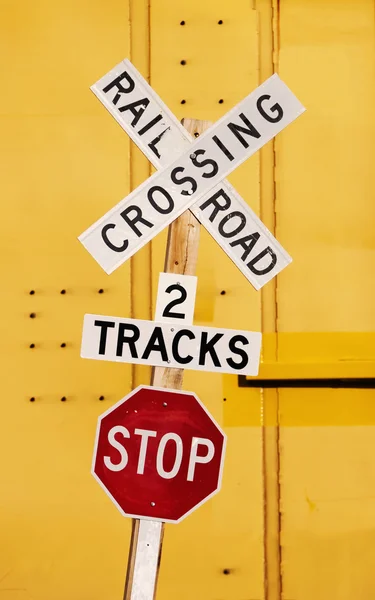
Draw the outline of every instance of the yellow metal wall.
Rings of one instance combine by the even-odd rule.
[[[278,209],[278,235],[287,241],[295,262],[280,279],[278,289],[279,360],[285,363],[285,371],[310,368],[311,376],[374,376],[375,287],[374,184],[373,158],[375,149],[374,4],[372,0],[336,1],[312,0],[305,2],[288,0],[280,3],[279,71],[306,104],[310,116],[287,135],[278,137],[276,179]],[[375,557],[375,434],[375,390],[311,390],[280,390],[280,485],[281,507],[282,579],[284,598],[362,600],[375,597],[375,586],[372,573]]]
[[[85,312],[152,318],[158,274],[163,267],[165,232],[109,278],[83,249],[75,237],[151,173],[149,164],[88,90],[90,85],[127,55],[178,116],[216,120],[276,69],[309,111],[234,173],[230,180],[293,256],[295,262],[257,294],[207,234],[202,231],[195,323],[264,331],[262,378],[374,377],[374,166],[374,3],[369,0],[188,0],[0,0],[0,37],[2,84],[0,118],[2,296],[1,342],[2,382],[0,433],[0,598],[6,600],[94,600],[122,597],[130,527],[89,474],[96,417],[138,383],[148,383],[149,369],[79,359],[82,319]],[[368,600],[374,596],[375,465],[374,460],[375,391],[238,388],[237,377],[187,372],[184,387],[196,391],[229,435],[223,491],[178,526],[167,526],[159,585],[159,600],[279,600]]]

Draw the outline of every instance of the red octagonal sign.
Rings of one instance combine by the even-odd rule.
[[[125,516],[172,522],[180,521],[220,489],[226,441],[226,436],[207,411],[196,395],[190,392],[170,390],[146,386],[140,386],[99,417],[96,438],[92,470],[95,477],[120,510]]]

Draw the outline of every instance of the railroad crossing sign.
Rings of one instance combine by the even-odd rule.
[[[192,142],[192,138],[128,60],[124,60],[90,88],[155,166],[161,169],[126,197],[82,234],[78,238],[107,274],[112,272],[186,210],[190,208],[198,219],[206,228],[254,287],[258,290],[291,262],[291,258],[229,183],[223,179],[306,110],[281,79],[275,73],[196,140]]]
[[[96,478],[124,515],[141,519],[133,529],[126,584],[125,597],[134,600],[151,600],[154,596],[162,536],[162,521],[178,522],[219,490],[226,442],[225,435],[193,393],[162,388],[163,385],[181,389],[183,368],[257,375],[260,352],[261,333],[192,326],[196,283],[194,274],[200,224],[185,214],[171,229],[165,264],[172,272],[177,264],[177,273],[165,274],[160,278],[156,309],[156,322],[85,314],[81,356],[91,358],[158,365],[153,373],[152,381],[161,387],[140,386],[99,418],[92,471]],[[128,60],[124,60],[90,88],[159,171],[153,175],[82,234],[79,239],[106,272],[111,273],[168,225],[189,208],[254,287],[257,291],[289,263],[291,258],[225,178],[232,171],[306,110],[277,75],[273,75],[196,140],[183,127]],[[175,258],[182,250],[184,259]]]
[[[99,417],[98,422],[92,470],[94,476],[124,516],[177,523],[220,490],[226,441],[226,436],[204,407],[195,394],[147,386],[140,386]]]

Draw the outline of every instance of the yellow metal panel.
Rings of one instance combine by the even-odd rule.
[[[237,405],[237,378],[205,373],[185,372],[184,388],[194,390],[219,422],[224,423],[228,437],[228,450],[222,492],[179,527],[166,529],[159,589],[160,600],[177,597],[186,600],[261,598],[263,594],[263,557],[262,450],[260,429],[249,425],[246,409],[243,420],[237,418],[231,404]],[[257,14],[248,1],[242,0],[234,5],[227,2],[210,0],[205,2],[151,0],[151,84],[177,116],[216,121],[259,84]],[[202,229],[197,273],[198,285],[194,323],[261,330],[260,298],[208,234]],[[255,211],[259,212],[259,156],[254,156],[237,170],[230,180]],[[153,298],[155,302],[158,274],[163,268],[166,237],[160,235],[153,242]],[[260,394],[254,392],[255,413],[260,414]],[[227,395],[227,381],[233,393]]]
[[[276,140],[277,236],[283,242],[286,238],[295,262],[278,279],[278,364],[265,365],[264,375],[271,377],[374,377],[374,247],[374,172],[371,158],[374,152],[374,3],[369,0],[347,0],[343,2],[312,0],[285,0],[280,3],[279,71],[307,106],[306,119]],[[279,393],[279,469],[281,524],[282,588],[284,597],[308,600],[367,600],[374,597],[373,569],[375,513],[373,499],[375,495],[374,462],[374,390],[282,389]]]
[[[76,0],[27,2],[14,0],[1,3],[0,40],[3,89],[0,98],[0,145],[2,213],[1,225],[2,283],[1,354],[2,380],[0,435],[1,468],[0,481],[1,522],[0,557],[0,596],[6,600],[86,598],[121,597],[129,526],[89,474],[97,415],[130,390],[130,367],[82,360],[79,355],[81,330],[84,312],[130,315],[130,278],[129,265],[108,278],[78,243],[76,236],[129,191],[129,141],[92,95],[88,87],[129,51],[128,12],[126,3]]]
[[[373,200],[374,177],[373,160],[375,145],[373,110],[375,99],[373,47],[374,39],[374,4],[372,0],[348,0],[340,3],[323,0],[286,0],[281,3],[280,26],[280,76],[285,78],[298,97],[303,98],[308,110],[306,117],[277,137],[277,236],[283,242],[286,238],[295,262],[280,275],[278,286],[278,329],[283,332],[354,332],[375,331],[375,313],[373,309],[375,257],[373,227],[375,208]],[[300,352],[295,347],[294,355]]]
[[[332,378],[367,378],[375,376],[375,332],[281,332],[283,333],[263,334],[263,357],[266,357],[266,349],[276,348],[277,360],[268,358],[260,366],[258,378],[265,379]]]
[[[374,8],[372,0],[338,2],[285,0],[281,3],[279,16],[275,1],[273,15],[278,46],[275,50],[275,62],[280,74],[304,102],[308,111],[303,119],[280,134],[275,141],[276,223],[276,236],[293,255],[293,263],[277,277],[277,295],[272,300],[272,283],[263,290],[263,331],[272,333],[273,311],[277,301],[277,335],[264,335],[262,361],[259,378],[328,377],[371,377],[375,376],[374,343],[375,318],[372,303],[374,292],[374,241],[372,226],[375,214],[372,200],[374,179],[371,157],[375,148],[374,126],[372,112],[375,98],[373,52],[374,24]],[[267,223],[273,222],[267,211],[273,204],[268,201],[263,203]],[[258,0],[262,15],[268,9]]]
[[[147,244],[131,258],[131,318],[148,319],[153,319],[152,309],[151,268],[151,244]],[[145,0],[129,0],[130,44],[130,57],[132,62],[149,81],[149,56],[150,52],[149,37],[149,2]],[[130,148],[131,180],[131,189],[134,189],[148,178],[151,173],[151,166],[148,160],[142,153],[135,144],[131,143]],[[132,388],[142,384],[149,384],[151,379],[151,367],[133,364],[132,369]]]
[[[374,435],[374,390],[353,391],[331,390],[318,391],[280,391],[282,411],[289,414],[288,422],[297,415],[289,413],[298,405],[306,407],[304,412],[301,407],[297,413],[311,423],[304,427],[282,427],[280,431],[281,489],[282,506],[281,527],[283,569],[283,589],[285,598],[302,598],[306,600],[353,600],[367,600],[375,596],[375,587],[373,573],[375,536],[374,531],[375,518]]]
[[[331,426],[335,429],[339,426],[347,427],[351,425],[356,426],[375,426],[375,390],[371,389],[365,390],[339,389],[289,389],[280,391],[282,401],[279,414],[280,424],[284,427],[314,427]]]
[[[96,416],[141,381],[148,381],[149,369],[80,360],[79,347],[84,312],[151,317],[159,273],[163,268],[166,231],[109,279],[82,248],[75,237],[150,173],[149,164],[89,91],[89,86],[127,54],[178,116],[216,120],[276,68],[308,109],[306,115],[234,173],[230,180],[293,256],[294,262],[259,294],[254,291],[204,230],[200,250],[195,323],[265,331],[260,378],[374,377],[373,244],[373,173],[374,127],[373,2],[369,0],[240,0],[235,3],[194,0],[165,0],[93,1],[1,0],[0,44],[4,83],[0,103],[3,214],[0,241],[3,258],[1,448],[1,489],[0,594],[6,600],[71,598],[75,600],[122,597],[130,521],[123,519],[89,475]],[[196,391],[228,433],[228,451],[222,492],[179,526],[167,527],[158,597],[203,600],[231,600],[289,598],[333,600],[370,599],[375,593],[372,577],[374,513],[373,442],[374,392],[370,390],[266,390],[239,388],[236,377],[187,372],[184,387]]]

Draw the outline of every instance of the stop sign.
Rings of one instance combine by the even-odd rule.
[[[220,489],[226,441],[226,436],[207,411],[196,395],[190,392],[170,390],[146,386],[140,386],[99,417],[93,458],[92,473],[119,509],[125,516],[172,522],[180,521]]]

